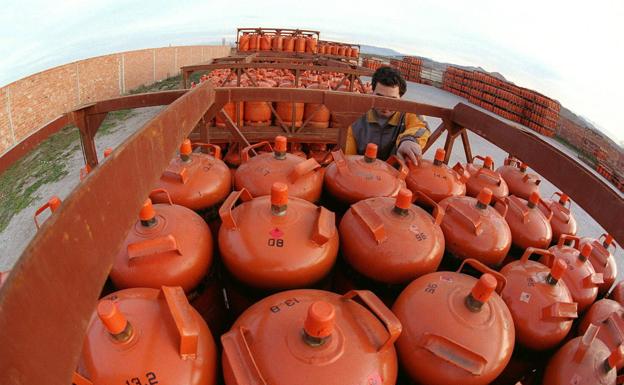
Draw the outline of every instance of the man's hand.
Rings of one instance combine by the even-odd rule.
[[[422,156],[422,153],[420,145],[413,141],[409,140],[404,140],[406,141],[401,142],[397,150],[397,155],[404,160],[411,160],[414,164],[418,164]]]

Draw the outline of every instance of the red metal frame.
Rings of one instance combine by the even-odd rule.
[[[97,130],[102,114],[114,110],[168,102],[172,103],[112,153],[106,162],[95,168],[44,225],[23,253],[0,293],[0,383],[4,385],[40,383],[65,385],[69,383],[80,353],[83,336],[114,257],[145,198],[168,164],[182,140],[205,121],[223,113],[222,108],[228,101],[253,100],[292,101],[324,104],[340,119],[344,128],[372,107],[380,107],[442,118],[444,125],[433,133],[432,139],[447,131],[446,151],[449,157],[456,137],[462,137],[467,156],[471,150],[465,130],[471,130],[528,163],[538,172],[564,190],[620,242],[624,244],[624,230],[619,223],[624,210],[624,200],[599,178],[584,167],[531,132],[519,129],[491,115],[461,103],[452,109],[402,100],[322,90],[266,88],[213,88],[208,81],[188,92],[184,91],[137,95],[94,103],[73,112],[86,126],[89,134]],[[227,127],[240,142],[247,139],[230,119]],[[345,129],[340,129],[335,135],[334,144],[345,145]],[[93,135],[85,135],[85,141],[93,141]],[[293,132],[290,137],[295,138],[301,133]],[[207,127],[210,136],[212,127]]]

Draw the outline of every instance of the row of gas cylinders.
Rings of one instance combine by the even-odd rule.
[[[217,374],[215,342],[210,330],[219,335],[217,322],[219,288],[214,279],[213,238],[207,222],[218,223],[218,251],[230,284],[226,291],[229,307],[240,317],[221,338],[223,374],[226,384],[358,383],[395,384],[399,361],[407,376],[421,384],[488,384],[497,378],[507,366],[516,344],[535,351],[557,348],[569,334],[574,319],[597,298],[611,256],[612,239],[590,240],[559,232],[551,249],[555,210],[566,214],[568,227],[573,219],[563,195],[559,201],[547,202],[539,199],[534,176],[527,178],[526,166],[510,158],[497,172],[487,157],[480,168],[472,164],[446,167],[443,150],[437,150],[434,160],[405,165],[393,156],[386,162],[376,159],[376,145],[369,145],[364,156],[346,156],[339,151],[332,153],[333,162],[324,169],[316,161],[289,154],[285,137],[277,137],[274,147],[262,142],[243,150],[242,163],[233,175],[220,158],[220,146],[196,144],[210,153],[194,152],[190,141],[185,141],[141,211],[138,219],[114,262],[110,277],[116,291],[102,299],[91,321],[75,383],[145,382],[177,384],[214,383]],[[621,364],[621,350],[589,337],[597,333],[593,327],[587,336],[571,340],[553,357],[554,372],[578,376],[586,383],[615,383],[615,367]],[[299,289],[312,287],[328,289],[326,281],[338,256],[339,246],[347,266],[340,271],[343,288],[365,282],[386,300],[366,290],[350,290],[342,296],[325,290]],[[523,246],[513,229],[515,220],[526,228],[548,228],[546,244]],[[462,263],[452,271],[438,271],[445,250]],[[526,250],[518,260],[506,257],[513,243]],[[314,203],[322,199],[343,216],[338,227],[335,213]],[[388,299],[384,288],[398,288],[399,296]],[[522,194],[522,188],[529,189],[527,200],[507,193]],[[505,194],[495,191],[502,183],[508,187]],[[478,278],[463,273],[473,270]],[[566,348],[572,343],[585,348]],[[529,260],[536,253],[541,261]]]
[[[339,56],[351,58],[358,58],[359,54],[359,48],[348,45],[338,43],[320,42],[312,36],[300,35],[262,34],[248,33],[244,33],[239,37],[238,46],[238,50],[242,52],[253,51],[272,51],[285,52],[308,53],[327,55]]]
[[[248,101],[238,103],[238,113],[236,103],[230,101],[222,108],[230,119],[239,125],[254,126],[269,126],[273,124],[300,127],[306,122],[309,128],[341,127],[332,117],[329,109],[321,104],[297,102],[284,102]],[[327,90],[333,89],[345,92],[349,90],[350,80],[329,74],[321,75],[304,74],[300,79],[299,88]],[[256,78],[242,78],[240,83],[242,87],[256,86],[261,87],[270,87],[293,88],[295,80],[293,74],[283,74],[281,70],[267,71],[263,76],[259,73]],[[210,76],[206,75],[200,78],[200,82],[210,81],[214,84],[221,84],[225,81],[225,86],[236,87],[236,80],[229,80],[228,75],[214,71]],[[373,92],[369,84],[362,85],[359,80],[355,80],[353,91],[357,93],[363,92],[368,93]],[[215,119],[216,126],[225,127],[225,120],[218,114]],[[280,74],[274,74],[279,71]]]
[[[261,81],[265,83],[270,87],[276,87],[281,83],[286,82],[295,83],[295,77],[294,73],[287,69],[280,69],[250,68],[243,72],[240,76],[241,85],[247,87],[251,86]],[[301,72],[299,80],[300,85],[306,87],[316,83],[327,83],[331,89],[336,89],[342,86],[350,86],[350,81],[345,80],[345,74],[340,72],[324,71],[310,71],[306,70]],[[236,73],[228,69],[218,69],[202,75],[199,78],[199,82],[209,81],[216,87],[221,86],[225,84],[232,85],[231,81],[235,81],[237,77]],[[372,87],[370,82],[361,83],[356,77],[353,83],[353,92],[360,93],[372,93]]]

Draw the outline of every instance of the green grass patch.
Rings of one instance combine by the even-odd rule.
[[[35,201],[50,198],[36,195],[36,191],[43,185],[55,182],[68,174],[66,163],[76,149],[80,149],[79,138],[79,130],[74,126],[67,126],[41,143],[37,148],[14,164],[0,175],[0,232],[6,228],[12,217]]]
[[[114,111],[108,113],[105,119],[102,123],[99,129],[97,134],[98,136],[107,135],[111,133],[115,132],[119,122],[124,120],[130,117],[133,110],[131,109],[126,109],[122,110]]]
[[[157,82],[149,85],[143,85],[129,91],[129,94],[135,94],[153,92],[163,91],[170,90],[181,89],[182,75],[178,75]]]

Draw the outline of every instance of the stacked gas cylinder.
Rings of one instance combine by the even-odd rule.
[[[359,47],[343,43],[324,41],[320,41],[312,35],[300,33],[268,32],[264,31],[259,33],[253,33],[245,32],[239,37],[237,47],[239,52],[267,51],[301,53],[326,55],[357,59],[359,56]]]
[[[217,115],[212,124],[218,127],[225,127],[228,118],[239,127],[249,127],[276,126],[298,128],[304,126],[314,129],[321,129],[342,127],[341,123],[324,104],[288,102],[248,101],[239,103],[229,102],[223,108],[227,118]],[[240,80],[240,87],[274,87],[293,88],[295,83],[295,75],[288,70],[274,69],[249,69],[246,73],[242,74]],[[341,73],[333,72],[324,72],[302,71],[299,80],[299,88],[327,90],[333,90],[348,92],[352,82]],[[329,161],[329,156],[328,146],[323,143],[290,143],[290,151],[299,155],[314,157],[320,164],[327,165]],[[234,73],[227,69],[213,71],[200,77],[200,82],[208,81],[217,86],[236,87],[238,83]],[[227,146],[224,143],[223,148],[229,150],[223,160],[230,166],[234,168],[240,164],[241,156],[239,147],[235,144]],[[363,84],[356,78],[352,86],[352,92],[359,93],[372,93],[372,88],[369,82]]]
[[[511,157],[496,171],[490,157],[477,157],[470,163],[447,167],[443,148],[436,151],[433,159],[405,163],[394,155],[385,161],[377,159],[377,145],[369,144],[364,155],[345,155],[341,150],[330,152],[330,163],[324,167],[314,158],[297,154],[280,135],[272,142],[255,143],[240,150],[240,164],[232,174],[222,159],[220,146],[185,141],[142,207],[112,267],[109,282],[91,320],[73,383],[82,384],[361,384],[540,384],[616,384],[616,371],[624,366],[624,285],[617,284],[609,299],[601,299],[615,282],[614,241],[608,234],[598,240],[578,237],[569,198],[564,194],[551,201],[539,197],[539,176],[528,173],[528,166]],[[59,207],[60,202],[51,201],[42,209]]]

